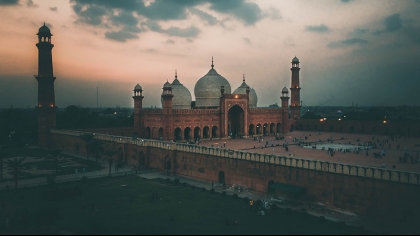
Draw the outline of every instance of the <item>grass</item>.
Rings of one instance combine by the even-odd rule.
[[[219,193],[212,194],[207,190],[203,192],[200,187],[193,189],[188,185],[169,183],[164,180],[146,180],[133,176],[109,178],[89,179],[85,185],[80,182],[57,184],[57,189],[70,189],[78,186],[84,194],[53,201],[44,199],[43,194],[53,190],[47,186],[32,187],[24,189],[0,191],[0,233],[15,234],[59,234],[61,229],[74,234],[240,234],[366,234],[371,232],[333,222],[327,221],[320,223],[319,218],[312,216],[303,217],[301,212],[292,212],[289,216],[284,209],[278,209],[263,216],[257,216],[256,209],[251,210],[247,202],[240,198],[236,200],[230,195],[224,197]],[[7,214],[9,214],[10,225],[7,229],[5,224]],[[159,200],[153,200],[151,195],[158,192]],[[232,224],[236,218],[238,225]],[[5,210],[1,208],[4,200]],[[228,219],[230,224],[226,225]]]

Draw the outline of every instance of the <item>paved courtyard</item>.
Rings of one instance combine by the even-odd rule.
[[[234,139],[225,139],[203,140],[200,145],[225,148],[237,150],[245,150],[252,152],[288,156],[292,156],[305,159],[320,160],[339,163],[368,166],[373,167],[381,167],[384,163],[386,169],[393,169],[394,164],[396,170],[401,170],[413,172],[420,172],[420,162],[416,162],[420,153],[420,138],[416,137],[398,137],[392,142],[391,136],[368,134],[357,134],[343,133],[323,132],[319,133],[314,131],[293,131],[286,135],[284,140],[277,140],[272,136],[265,136],[262,141],[254,140],[254,138]],[[374,141],[378,147],[368,150],[368,156],[366,156],[366,150],[362,150],[357,154],[353,152],[347,152],[343,153],[336,151],[333,156],[329,155],[326,147],[325,150],[319,149],[312,149],[312,144],[309,148],[299,147],[298,142],[292,138],[301,139],[305,142],[315,143],[333,147],[340,144],[344,147],[348,146],[350,148],[356,145]],[[412,163],[409,157],[406,163],[400,163],[398,158],[404,156],[405,149],[416,163]],[[383,150],[387,153],[379,158],[374,157],[374,152],[379,153]],[[289,143],[287,152],[282,145],[286,140]],[[384,139],[389,141],[383,144],[383,147],[379,147],[378,138],[381,144]],[[332,144],[326,140],[332,138],[333,142]],[[400,149],[396,149],[399,144]],[[267,141],[269,144],[265,147]],[[344,145],[349,143],[352,145]]]

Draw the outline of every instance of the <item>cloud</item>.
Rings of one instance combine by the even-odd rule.
[[[34,4],[32,0],[28,0],[26,4],[27,4],[28,7],[31,7],[36,8],[40,6],[36,4]]]
[[[171,39],[169,39],[164,43],[169,44],[175,44],[175,41]]]
[[[58,8],[56,7],[51,7],[49,9],[52,11],[58,12],[57,11]]]
[[[360,38],[352,38],[348,39],[336,42],[329,42],[331,43],[327,44],[327,47],[333,48],[344,47],[351,45],[364,45],[369,43],[368,41]]]
[[[0,6],[6,6],[17,5],[19,4],[19,0],[0,0]]]
[[[353,0],[341,0],[341,2],[346,3],[350,2],[351,1]]]
[[[243,39],[246,44],[251,45],[252,44],[250,39],[246,37],[241,38]]]
[[[205,21],[210,25],[214,25],[218,23],[218,22],[217,18],[212,15],[200,10],[196,8],[191,8],[190,10],[189,8],[190,13],[194,14],[198,16],[203,20]]]
[[[320,25],[310,25],[305,27],[306,32],[307,31],[316,32],[322,33],[330,31],[329,30],[329,29],[326,25],[322,24]]]
[[[186,28],[182,29],[177,27],[171,27],[167,29],[162,29],[160,25],[157,22],[153,21],[149,21],[142,23],[142,26],[146,26],[149,29],[155,32],[163,33],[172,36],[183,37],[187,37],[187,38],[191,37],[195,37],[199,34],[200,30],[197,28],[193,26]]]
[[[250,2],[246,2],[243,0],[232,0],[226,1],[212,0],[208,0],[212,4],[210,8],[211,9],[221,13],[227,13],[231,14],[236,18],[242,21],[247,25],[253,25],[263,17],[260,9],[258,5],[254,3]]]
[[[359,34],[364,34],[368,32],[369,30],[368,29],[358,28],[356,29],[354,29],[354,33]]]
[[[387,33],[396,31],[402,28],[402,21],[400,17],[400,14],[397,13],[389,16],[385,18],[383,23],[385,26],[385,28],[381,30],[378,30],[374,32],[372,34],[379,35],[383,33]]]
[[[105,37],[109,39],[121,42],[124,42],[128,40],[129,39],[134,39],[138,38],[138,36],[129,32],[125,31],[111,31],[109,32],[105,32]]]
[[[282,18],[279,10],[273,7],[270,7],[268,10],[264,11],[263,15],[261,16],[266,17],[268,17],[273,20],[278,20]]]

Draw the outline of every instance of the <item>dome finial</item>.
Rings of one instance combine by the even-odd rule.
[[[175,69],[175,77],[177,80],[177,69]]]
[[[245,74],[243,74],[243,82],[245,82]]]
[[[213,60],[213,55],[212,58],[212,62],[211,67],[213,68],[214,67]]]

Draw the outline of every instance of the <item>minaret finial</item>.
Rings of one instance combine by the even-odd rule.
[[[243,82],[245,82],[245,74],[243,74]]]
[[[177,69],[175,69],[175,79],[177,79]]]
[[[213,55],[212,58],[212,63],[211,67],[213,68],[214,67],[213,60]]]

